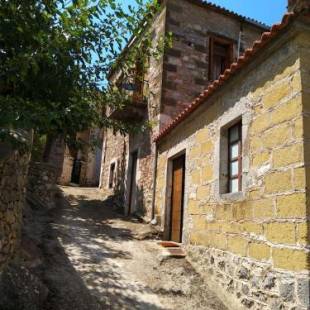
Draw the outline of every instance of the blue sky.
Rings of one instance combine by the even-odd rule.
[[[209,2],[222,6],[239,14],[256,19],[269,25],[279,22],[286,11],[287,0],[210,0]],[[134,0],[121,0],[125,4],[123,5],[134,4]]]

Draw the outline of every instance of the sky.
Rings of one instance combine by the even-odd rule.
[[[272,25],[281,21],[282,17],[286,13],[287,0],[210,0],[209,2],[222,6],[239,14],[256,19],[257,20],[265,23],[268,25]],[[135,0],[122,0],[125,6],[129,4],[134,4]]]

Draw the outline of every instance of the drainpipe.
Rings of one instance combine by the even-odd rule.
[[[153,188],[152,205],[152,224],[158,224],[156,223],[155,212],[155,203],[156,187],[157,171],[158,155],[157,144],[155,141],[155,156],[153,166]]]

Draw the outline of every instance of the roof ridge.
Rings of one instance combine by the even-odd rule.
[[[246,64],[256,55],[257,51],[263,47],[274,37],[283,29],[287,26],[296,14],[291,12],[287,12],[283,17],[281,23],[275,24],[271,27],[270,31],[264,32],[261,36],[260,40],[254,41],[252,47],[245,50],[244,54],[240,56],[237,60],[231,64],[230,68],[226,69],[222,75],[220,75],[219,79],[210,84],[197,98],[193,100],[191,104],[182,111],[153,138],[154,142],[158,141],[165,136],[180,123],[203,103],[209,97],[221,86],[229,79],[233,76],[234,73],[242,68]]]

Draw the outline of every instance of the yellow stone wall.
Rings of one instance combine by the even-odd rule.
[[[309,55],[310,45],[310,37],[309,32],[303,34],[300,38],[299,42],[301,65],[302,98],[303,104],[303,123],[304,145],[304,156],[306,176],[306,211],[308,222],[299,224],[297,230],[298,236],[297,236],[299,243],[305,246],[309,247],[310,239],[310,225],[309,221],[310,217],[310,59]],[[310,269],[310,255],[308,252],[308,269]]]
[[[159,154],[156,193],[156,213],[162,217],[162,223],[165,223],[166,208],[169,203],[166,199],[169,158],[182,149],[186,149],[186,174],[184,228],[184,243],[219,249],[260,262],[267,262],[272,269],[303,272],[309,270],[309,221],[309,199],[306,195],[306,180],[310,189],[310,36],[308,31],[285,42],[278,40],[273,50],[271,46],[250,68],[222,89],[221,93],[210,100],[159,144]],[[229,111],[234,109],[242,111],[247,115],[248,128],[243,149],[244,157],[243,161],[247,163],[247,171],[242,171],[248,183],[244,186],[242,197],[235,200],[217,194],[219,181],[216,162],[216,150],[219,146],[220,125],[222,120]]]

